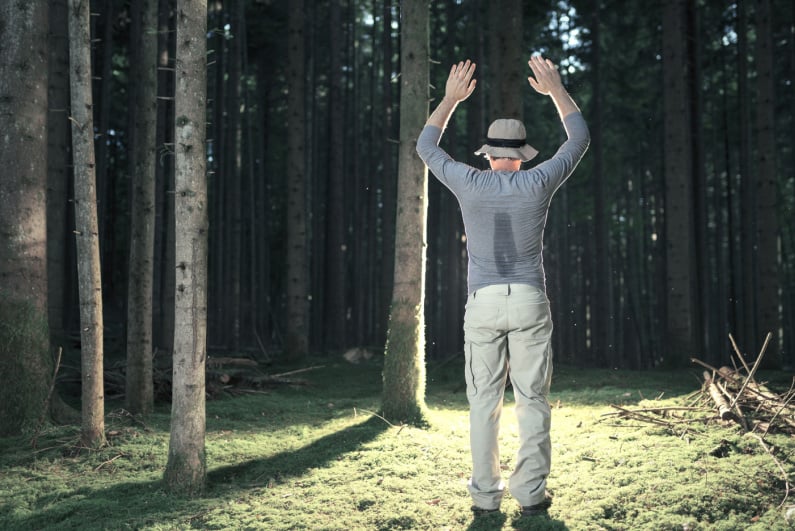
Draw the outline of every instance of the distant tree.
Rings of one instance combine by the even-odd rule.
[[[593,261],[594,310],[592,314],[592,348],[597,358],[603,360],[611,367],[618,366],[614,328],[614,313],[611,266],[608,201],[608,190],[607,175],[603,171],[603,109],[601,32],[600,7],[596,6],[592,11],[591,26],[592,95],[589,124],[591,131],[590,155],[593,161],[592,185],[594,206],[593,243],[594,248]]]
[[[82,443],[88,446],[99,446],[105,444],[104,421],[104,383],[103,368],[104,346],[102,287],[100,266],[95,167],[91,63],[90,12],[88,0],[69,0],[70,79],[72,136],[74,168],[75,208],[80,314],[82,397],[82,414],[81,437]]]
[[[43,410],[53,374],[52,363],[48,347],[46,235],[47,167],[46,163],[48,106],[47,89],[48,0],[32,0],[27,2],[0,2],[0,9],[0,142],[0,163],[3,173],[0,183],[0,373],[4,376],[0,388],[0,436],[15,435],[34,427]]]
[[[502,117],[523,120],[523,99],[527,56],[529,52],[524,45],[523,39],[522,0],[494,0],[488,10],[490,30],[489,35],[489,80],[493,85],[492,96],[489,101],[489,121]]]
[[[50,0],[49,5],[49,84],[48,98],[49,104],[47,145],[47,263],[49,322],[52,351],[65,345],[66,333],[65,309],[69,291],[66,276],[68,257],[67,242],[71,243],[73,234],[68,229],[68,190],[71,162],[69,128],[69,74],[68,17],[67,0]]]
[[[305,13],[303,0],[290,1],[288,24],[288,53],[287,70],[289,87],[288,100],[288,109],[287,204],[287,324],[286,343],[285,347],[288,357],[295,359],[305,356],[308,351],[309,332],[308,325],[308,285],[306,195],[307,164],[304,147],[306,135],[305,92]]]
[[[379,295],[378,305],[376,339],[379,345],[385,343],[394,276],[394,251],[396,204],[396,185],[397,187],[394,141],[397,135],[395,131],[393,77],[394,70],[392,21],[393,17],[393,5],[391,0],[383,0],[383,20],[384,30],[382,36],[380,49],[382,54],[383,71],[381,91],[383,99],[382,110],[383,121],[380,156],[382,167],[380,172],[382,197],[381,224],[381,274],[377,291]]]
[[[346,258],[347,254],[345,221],[346,217],[345,204],[345,162],[344,157],[345,147],[344,94],[343,49],[344,39],[341,13],[343,0],[331,0],[328,22],[330,63],[329,82],[329,118],[328,145],[329,151],[326,225],[327,229],[325,270],[326,274],[325,284],[327,292],[324,318],[326,347],[332,349],[343,348],[346,341],[347,315],[346,282]]]
[[[127,314],[127,357],[125,397],[127,410],[135,414],[149,414],[153,407],[152,322],[154,259],[155,213],[156,128],[157,122],[157,31],[158,0],[136,0],[133,4],[134,16],[140,20],[138,33],[131,36],[131,49],[135,55],[132,65],[135,82],[131,87],[134,92],[135,108],[133,125],[135,141],[130,163],[132,184],[130,254]]]
[[[779,332],[781,325],[779,313],[779,237],[776,159],[776,107],[773,62],[772,13],[770,0],[760,0],[756,5],[756,60],[757,74],[756,78],[757,94],[755,128],[757,143],[755,168],[757,173],[755,199],[757,216],[755,234],[757,266],[755,270],[758,288],[756,314],[759,336],[754,344],[745,345],[748,349],[759,348],[767,333],[772,333],[773,337],[764,357],[767,368],[780,367]]]
[[[686,0],[666,0],[663,4],[663,38],[664,120],[665,202],[667,293],[666,313],[668,350],[667,363],[679,364],[698,354],[699,346],[697,327],[698,322],[695,287],[696,276],[694,269],[693,173],[691,135],[691,116],[688,97],[688,73],[686,28]]]
[[[424,310],[427,196],[427,169],[416,153],[416,139],[428,116],[429,58],[429,36],[428,3],[424,0],[404,0],[401,5],[400,134],[397,204],[395,271],[394,284],[384,361],[382,406],[385,417],[397,421],[424,422],[425,366]]]
[[[205,375],[207,311],[207,236],[208,231],[206,161],[206,127],[207,61],[206,57],[207,5],[205,0],[179,0],[177,7],[177,25],[175,117],[175,157],[176,273],[175,328],[173,363],[171,429],[168,458],[164,479],[168,489],[175,493],[194,495],[203,493],[206,477],[205,430]]]

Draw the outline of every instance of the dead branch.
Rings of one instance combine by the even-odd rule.
[[[712,400],[718,409],[721,420],[731,420],[740,424],[742,424],[740,420],[732,410],[732,406],[727,403],[726,399],[711,375],[707,371],[703,371],[703,375],[708,392]]]
[[[752,381],[754,375],[760,364],[765,352],[768,345],[772,337],[772,333],[768,332],[764,343],[759,355],[758,356],[753,367],[749,373],[739,392],[737,394],[734,401],[732,403],[732,408],[736,401],[742,394],[742,393],[749,382]]]
[[[788,474],[780,461],[776,458],[771,449],[764,441],[763,437],[754,433],[749,434],[757,439],[762,447],[775,463],[782,475],[785,485],[785,494],[781,502],[776,509],[780,509],[784,504],[788,498],[790,491],[790,483]]]
[[[51,399],[53,394],[57,376],[60,366],[62,356],[63,348],[59,347],[53,374],[48,391],[43,406],[42,412],[37,422],[35,431],[30,443],[32,448],[36,449],[38,438],[46,416],[50,408]]]

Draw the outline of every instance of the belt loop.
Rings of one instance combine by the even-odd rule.
[[[508,284],[508,288],[507,292],[509,292],[506,294],[510,295],[511,293],[511,286],[512,285]]]
[[[475,299],[476,298],[477,290],[473,292],[472,295],[473,299]]]

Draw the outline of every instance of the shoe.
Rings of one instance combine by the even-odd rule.
[[[534,516],[543,515],[547,514],[547,510],[552,504],[552,496],[545,492],[545,498],[540,502],[536,504],[528,506],[521,506],[521,516]]]
[[[499,508],[490,509],[486,509],[479,507],[475,506],[471,506],[471,510],[474,514],[475,517],[481,516],[494,513],[499,512]]]

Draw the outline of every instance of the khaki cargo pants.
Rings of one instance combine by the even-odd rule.
[[[509,483],[510,493],[521,506],[533,505],[544,500],[546,480],[550,470],[551,455],[550,430],[550,408],[547,400],[552,372],[552,351],[551,347],[552,325],[549,302],[544,292],[536,287],[522,284],[499,284],[478,290],[468,297],[464,322],[467,395],[470,406],[470,438],[473,466],[469,489],[475,505],[484,509],[499,508],[504,488],[500,471],[498,436],[506,377],[510,376],[515,396],[515,407],[521,441],[515,468]]]

